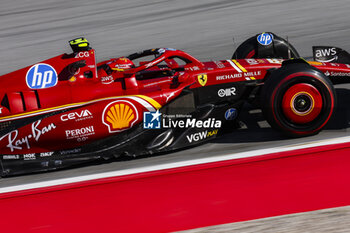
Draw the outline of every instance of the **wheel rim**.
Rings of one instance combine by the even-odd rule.
[[[292,86],[287,89],[283,96],[282,103],[282,109],[284,114],[287,119],[293,123],[300,124],[305,124],[311,122],[317,118],[321,112],[323,105],[322,95],[317,88],[310,84],[306,83],[299,83]]]

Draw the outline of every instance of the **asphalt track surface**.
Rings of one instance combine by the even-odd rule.
[[[326,209],[308,212],[274,217],[255,220],[243,222],[233,223],[196,229],[185,231],[181,231],[181,233],[234,233],[238,232],[247,233],[289,233],[345,233],[349,232],[350,226],[349,220],[350,216],[350,206],[345,207]]]
[[[279,0],[264,0],[260,1],[246,0],[209,1],[167,0],[169,1],[153,0],[146,1],[138,0],[124,0],[120,1],[104,0],[100,1],[84,0],[30,0],[2,0],[0,11],[0,74],[4,74],[51,57],[70,51],[67,41],[76,37],[85,36],[96,51],[98,61],[129,54],[144,49],[160,47],[171,47],[183,50],[202,60],[217,60],[230,58],[235,48],[232,36],[237,46],[247,38],[259,32],[270,31],[284,37],[288,36],[289,40],[296,48],[302,56],[311,56],[311,45],[334,45],[350,51],[350,35],[349,20],[350,4],[345,0],[334,1],[324,0],[293,1]],[[316,136],[300,139],[287,139],[271,129],[263,120],[261,113],[247,106],[247,111],[240,117],[247,127],[207,144],[187,150],[165,155],[101,164],[47,173],[0,179],[0,188],[33,182],[84,175],[130,168],[138,168],[153,164],[163,164],[192,159],[281,146],[287,146],[349,135],[350,105],[350,85],[339,85],[337,91],[339,104],[336,112],[325,130]]]

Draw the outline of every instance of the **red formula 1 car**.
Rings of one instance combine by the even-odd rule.
[[[2,176],[40,171],[52,170],[100,158],[106,159],[126,155],[135,156],[175,150],[202,143],[226,131],[233,129],[239,113],[244,102],[252,100],[259,104],[268,122],[275,128],[291,136],[305,136],[318,133],[325,125],[332,115],[336,101],[332,82],[350,75],[350,66],[346,64],[350,55],[340,49],[332,47],[315,47],[314,52],[317,59],[338,62],[332,63],[299,59],[296,51],[288,42],[272,33],[263,33],[249,39],[238,48],[232,59],[217,61],[202,62],[182,51],[168,48],[150,49],[124,57],[116,58],[96,64],[95,52],[83,37],[69,41],[74,53],[60,55],[0,77],[0,167]]]

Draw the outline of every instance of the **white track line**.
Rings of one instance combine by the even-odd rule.
[[[181,167],[224,161],[235,159],[248,158],[267,154],[290,151],[315,147],[322,146],[338,144],[350,142],[350,136],[328,139],[311,142],[297,144],[272,148],[235,153],[231,154],[205,158],[183,161],[166,164],[150,166],[147,166],[140,168],[127,169],[88,175],[79,176],[75,177],[58,179],[54,180],[30,183],[30,184],[17,185],[8,187],[0,188],[0,194],[18,191],[55,186],[86,181],[90,181],[103,178],[108,178],[141,173]]]

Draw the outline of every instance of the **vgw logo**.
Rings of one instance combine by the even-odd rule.
[[[257,37],[257,41],[262,45],[269,45],[271,44],[273,39],[273,35],[269,33],[263,33],[261,34]]]
[[[189,143],[196,142],[197,142],[204,139],[211,137],[215,135],[217,135],[218,131],[219,130],[214,130],[212,131],[206,131],[195,133],[190,135],[186,135],[186,137]]]
[[[160,121],[161,112],[160,114],[158,109],[156,112],[144,112],[143,124],[143,128],[146,129],[160,129],[161,127],[161,119]]]
[[[26,75],[26,82],[28,87],[32,89],[40,89],[52,87],[56,85],[58,81],[58,78],[57,73],[53,67],[47,64],[39,63],[40,64],[33,65],[28,71]]]

